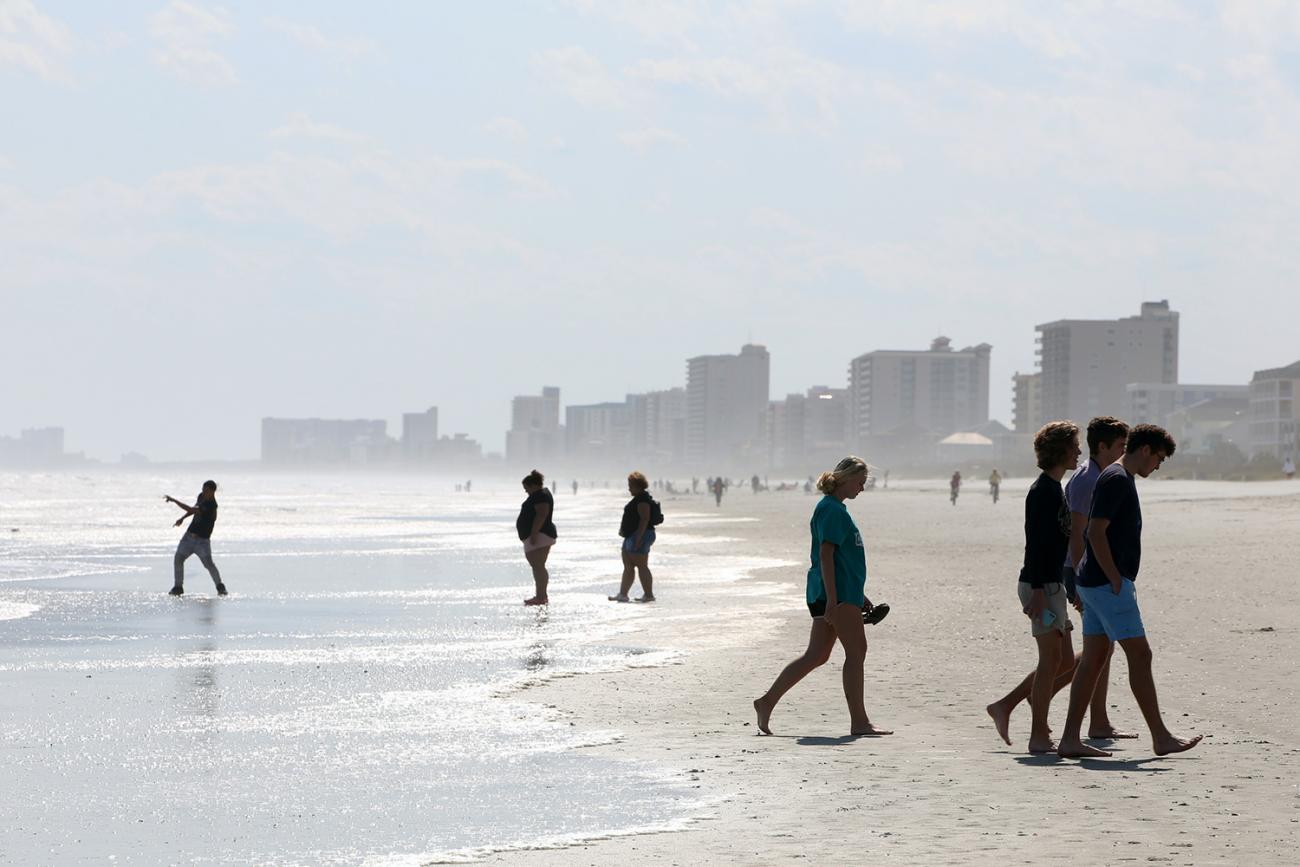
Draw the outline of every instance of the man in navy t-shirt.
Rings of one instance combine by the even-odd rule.
[[[1185,751],[1199,743],[1201,736],[1188,739],[1175,738],[1162,721],[1152,671],[1151,654],[1137,601],[1135,582],[1140,568],[1142,517],[1135,476],[1147,477],[1175,452],[1176,444],[1168,432],[1158,426],[1145,424],[1134,427],[1129,435],[1124,458],[1101,471],[1094,489],[1086,539],[1086,560],[1076,582],[1083,608],[1083,650],[1074,676],[1066,723],[1057,753],[1063,757],[1109,757],[1111,753],[1083,744],[1080,735],[1083,715],[1091,698],[1103,665],[1117,640],[1127,656],[1133,694],[1152,732],[1154,753],[1161,755]]]

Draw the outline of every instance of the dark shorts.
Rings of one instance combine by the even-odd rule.
[[[820,599],[815,602],[807,604],[811,615],[814,618],[824,617],[826,609],[826,599]]]
[[[625,537],[621,546],[623,552],[635,555],[645,555],[649,553],[651,548],[656,540],[656,535],[654,530],[651,528],[646,530],[642,537],[640,547],[634,546],[635,538],[635,534]]]

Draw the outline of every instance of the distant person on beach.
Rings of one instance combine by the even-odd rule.
[[[760,491],[761,483],[758,475],[754,474],[751,479],[752,494],[756,494]]]
[[[1072,475],[1064,490],[1066,505],[1069,512],[1069,544],[1065,563],[1061,572],[1061,582],[1065,589],[1067,599],[1081,614],[1083,609],[1076,592],[1076,571],[1084,561],[1085,534],[1094,486],[1102,470],[1123,456],[1128,433],[1128,424],[1111,416],[1100,416],[1090,420],[1087,431],[1087,440],[1090,456],[1088,462]],[[1089,738],[1106,739],[1134,738],[1136,734],[1118,730],[1111,723],[1108,713],[1108,687],[1111,660],[1107,657],[1089,706]],[[1009,722],[1011,713],[1020,702],[1030,699],[1036,671],[1030,671],[1016,688],[1002,699],[986,708],[1003,740],[1010,745]],[[1055,679],[1054,692],[1068,686],[1074,675],[1074,667],[1080,658],[1077,654],[1070,669]]]
[[[619,591],[616,595],[608,597],[610,601],[629,602],[628,594],[635,578],[638,573],[643,593],[636,601],[644,603],[654,602],[653,578],[648,561],[650,550],[656,539],[655,526],[662,521],[662,513],[658,504],[649,493],[646,477],[638,471],[633,471],[627,478],[629,493],[633,496],[624,507],[619,533],[623,540],[622,549],[623,572]]]
[[[1202,736],[1185,739],[1174,736],[1163,723],[1152,671],[1152,650],[1147,640],[1137,600],[1135,580],[1138,576],[1141,556],[1142,517],[1135,476],[1146,478],[1176,451],[1176,443],[1167,431],[1155,425],[1139,424],[1129,432],[1124,458],[1101,471],[1094,489],[1086,539],[1085,561],[1076,583],[1083,606],[1083,651],[1074,676],[1066,721],[1057,753],[1064,758],[1107,757],[1112,753],[1084,744],[1080,737],[1082,717],[1092,697],[1101,669],[1117,641],[1125,652],[1132,691],[1153,738],[1153,751],[1159,756],[1195,748]]]
[[[544,487],[544,475],[535,469],[522,479],[522,484],[527,496],[521,507],[516,524],[518,536],[523,544],[525,557],[532,570],[535,584],[535,596],[524,600],[525,606],[548,605],[548,592],[549,575],[546,565],[551,548],[557,541],[557,531],[553,521],[554,501],[552,493]]]
[[[1283,472],[1286,479],[1290,480],[1294,478],[1296,473],[1296,466],[1292,456],[1287,456],[1283,465]]]
[[[1062,566],[1068,553],[1069,521],[1061,480],[1067,470],[1076,469],[1080,452],[1077,425],[1069,421],[1054,421],[1043,426],[1036,434],[1033,445],[1040,474],[1029,490],[1025,502],[1025,544],[1023,564],[1016,589],[1021,609],[1029,618],[1038,660],[1031,684],[1032,721],[1028,749],[1029,753],[1048,753],[1057,747],[1050,737],[1047,716],[1058,678],[1067,681],[1075,662],[1070,633],[1073,627],[1068,614],[1066,594],[1062,581]],[[1018,687],[1009,694],[986,708],[1002,737],[1010,744],[1007,730],[1010,711],[1020,699],[1017,695]]]
[[[953,507],[956,504],[962,482],[962,478],[959,470],[955,470],[950,480],[950,500]]]
[[[572,481],[571,486],[573,495],[577,496],[576,495],[578,491],[579,485],[578,481],[576,479]]]
[[[174,556],[174,585],[168,594],[176,596],[183,595],[184,562],[195,553],[212,578],[219,597],[228,595],[219,571],[212,558],[210,541],[217,517],[218,505],[216,498],[217,485],[215,481],[208,480],[203,483],[201,491],[192,507],[169,495],[165,497],[165,502],[172,502],[186,513],[174,523],[177,528],[188,518],[193,518],[179,543]]]
[[[714,478],[712,485],[712,490],[715,497],[715,505],[720,507],[721,502],[725,487],[724,481],[721,476]]]
[[[993,503],[997,504],[1000,494],[1000,486],[1002,481],[1002,477],[998,469],[994,468],[989,478],[990,493]]]
[[[780,699],[797,683],[828,660],[838,639],[844,649],[843,687],[850,714],[850,735],[887,735],[893,732],[872,725],[864,706],[864,665],[867,648],[863,615],[869,603],[865,594],[866,560],[862,537],[843,501],[857,497],[865,487],[868,471],[863,459],[850,455],[819,477],[816,486],[824,495],[817,503],[811,521],[811,563],[806,582],[806,600],[812,620],[809,643],[803,655],[787,665],[763,696],[753,701],[759,732],[770,735],[769,718]]]

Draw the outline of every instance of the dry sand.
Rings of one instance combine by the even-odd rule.
[[[666,501],[656,587],[661,602],[641,609],[644,629],[629,641],[687,651],[682,663],[606,677],[581,677],[549,683],[529,696],[568,711],[578,726],[622,729],[624,740],[599,751],[653,762],[680,775],[717,803],[688,830],[599,840],[564,849],[503,852],[484,859],[505,864],[893,863],[906,864],[1049,863],[1295,864],[1300,840],[1300,745],[1295,718],[1300,681],[1300,593],[1295,562],[1300,525],[1300,485],[1140,482],[1145,516],[1144,560],[1138,583],[1165,720],[1178,735],[1205,734],[1205,742],[1188,754],[1157,759],[1128,687],[1126,666],[1117,650],[1110,692],[1111,719],[1144,737],[1114,743],[1115,758],[1079,762],[1027,755],[1028,708],[1012,717],[1013,747],[998,739],[983,709],[1034,665],[1034,647],[1014,592],[1021,556],[1024,479],[1010,481],[995,508],[980,485],[970,484],[954,509],[938,483],[865,493],[849,505],[867,541],[871,598],[892,604],[890,618],[868,631],[867,702],[873,721],[897,730],[891,738],[850,740],[840,681],[840,652],[789,694],[772,717],[773,737],[757,736],[749,704],[806,644],[809,620],[802,598],[813,495],[731,492],[718,511],[702,497]],[[675,581],[669,562],[690,551],[759,554],[788,560],[789,567],[757,571],[734,585],[698,590]],[[688,511],[728,519],[691,530],[737,539],[722,545],[692,545],[671,522]],[[1051,708],[1054,729],[1063,727],[1067,692]]]

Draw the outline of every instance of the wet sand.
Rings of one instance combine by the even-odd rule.
[[[1111,678],[1111,718],[1119,727],[1142,732],[1140,740],[1112,742],[1113,759],[1066,761],[1027,754],[1028,708],[1013,715],[1011,748],[1000,741],[983,709],[1033,667],[1035,650],[1014,592],[1023,543],[1023,479],[1004,484],[1002,502],[993,507],[982,485],[968,484],[955,509],[938,483],[866,493],[849,505],[868,545],[869,595],[894,609],[882,625],[868,628],[867,702],[872,721],[896,730],[894,737],[850,740],[836,655],[786,696],[772,717],[773,738],[757,736],[750,703],[806,644],[809,620],[802,596],[813,495],[731,492],[718,510],[703,497],[666,500],[659,548],[664,563],[687,552],[693,540],[671,524],[675,512],[712,512],[726,522],[691,531],[731,536],[733,552],[783,559],[789,566],[757,570],[731,585],[682,586],[666,566],[656,573],[657,606],[639,606],[643,630],[628,640],[685,651],[679,664],[596,677],[578,676],[531,689],[529,698],[559,707],[579,727],[622,730],[622,740],[592,752],[652,761],[716,803],[684,831],[626,836],[566,848],[490,854],[483,860],[501,864],[720,863],[1045,863],[1072,858],[1077,863],[1292,864],[1300,839],[1300,753],[1295,715],[1300,692],[1300,599],[1295,554],[1300,528],[1300,485],[1141,481],[1145,523],[1143,567],[1138,584],[1165,721],[1177,735],[1203,734],[1206,740],[1191,753],[1157,759],[1127,684],[1127,667],[1118,650]],[[1052,726],[1063,728],[1066,692],[1051,707]]]

